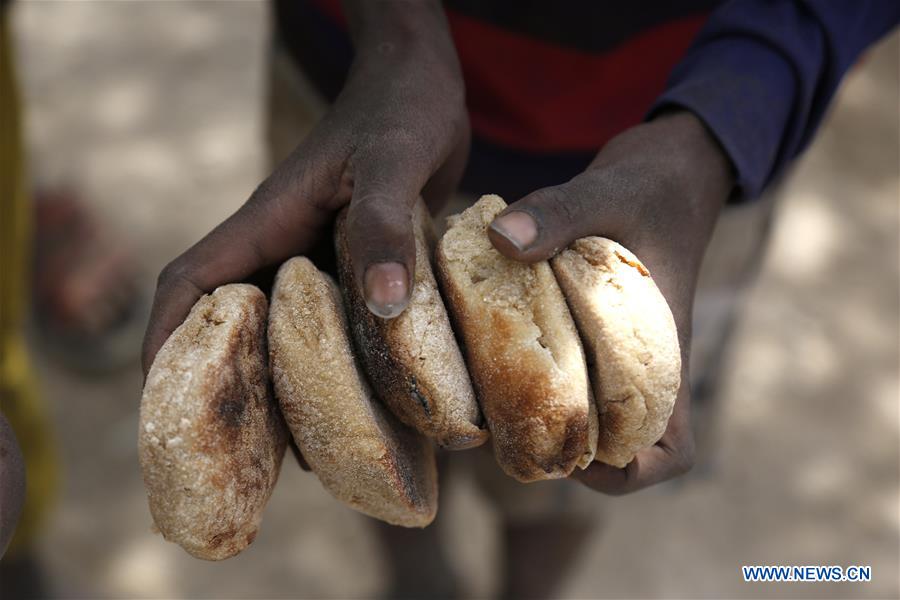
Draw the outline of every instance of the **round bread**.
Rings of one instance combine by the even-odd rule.
[[[373,397],[370,387],[355,359],[339,291],[333,281],[304,257],[296,257],[283,264],[276,277],[268,328],[272,378],[276,395],[290,430],[304,458],[326,489],[336,498],[359,511],[392,524],[410,527],[424,527],[433,520],[437,509],[437,473],[433,447],[427,439],[401,423]]]
[[[475,205],[448,220],[449,228],[438,244],[436,255],[438,277],[459,335],[463,341],[469,369],[492,435],[495,457],[506,473],[523,482],[567,476],[577,464],[584,467],[593,459],[597,437],[597,416],[588,381],[585,359],[572,318],[548,262],[525,264],[505,258],[491,245],[486,231],[493,218],[507,206],[500,197],[484,196]]]
[[[335,230],[335,242],[341,284],[352,330],[366,373],[377,395],[399,419],[448,449],[463,449],[481,445],[489,436],[476,400],[462,354],[456,342],[431,266],[434,237],[432,224],[424,203],[419,198],[414,208],[413,223],[416,247],[416,265],[410,301],[406,309],[397,317],[389,320],[378,317],[369,310],[355,280],[349,254],[346,232],[346,209],[338,217]]]
[[[177,543],[196,558],[221,560],[237,554],[255,539],[263,510],[278,477],[287,439],[284,426],[268,387],[265,338],[267,303],[262,291],[250,285],[234,284],[224,286],[199,299],[182,325],[173,332],[157,354],[144,385],[140,414],[139,457],[154,523],[166,539]]]
[[[600,418],[600,433],[596,459],[620,468],[626,466],[639,450],[654,445],[664,433],[673,409],[681,378],[681,359],[676,326],[668,305],[646,268],[631,252],[616,242],[600,237],[587,237],[578,240],[551,260],[551,264],[570,307],[584,344]]]

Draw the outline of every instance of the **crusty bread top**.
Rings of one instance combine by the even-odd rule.
[[[585,360],[572,319],[548,263],[525,264],[505,258],[491,245],[486,231],[494,217],[507,206],[499,196],[484,196],[470,208],[448,220],[449,228],[439,243],[436,255],[439,277],[458,330],[462,335],[471,374],[491,430],[497,459],[506,472],[521,481],[566,477],[577,463],[585,466],[593,458],[597,433],[597,418],[589,390]]]
[[[234,284],[224,286],[199,299],[182,325],[173,332],[158,353],[149,372],[142,396],[139,436],[139,455],[153,519],[165,538],[178,543],[196,557],[218,561],[238,553],[254,539],[264,506],[277,478],[287,438],[284,426],[268,391],[265,339],[267,302],[261,291],[250,285]]]
[[[437,484],[433,448],[427,440],[399,422],[373,397],[368,383],[356,362],[338,289],[332,280],[304,257],[296,257],[283,264],[278,273],[273,291],[269,323],[269,341],[272,377],[283,414],[304,458],[330,493],[357,510],[390,523],[410,527],[424,527],[433,520],[437,507]]]
[[[578,240],[550,261],[575,317],[591,367],[592,382],[600,414],[600,437],[596,459],[623,468],[640,449],[651,446],[663,435],[673,408],[681,378],[681,358],[675,322],[667,303],[653,281],[648,270],[637,257],[618,243],[599,237],[587,237]]]
[[[383,319],[371,313],[354,279],[346,232],[346,210],[338,217],[335,228],[335,241],[342,287],[352,330],[367,374],[378,396],[401,420],[449,449],[471,448],[484,442],[488,437],[461,351],[455,339],[431,266],[431,250],[434,238],[433,227],[425,205],[420,198],[415,204],[413,215],[416,249],[416,267],[409,306],[394,319]]]

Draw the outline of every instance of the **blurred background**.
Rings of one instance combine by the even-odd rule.
[[[715,436],[697,469],[682,480],[611,501],[605,525],[572,568],[561,597],[899,597],[900,593],[900,427],[898,369],[900,346],[898,244],[900,189],[898,38],[896,32],[872,50],[848,76],[816,140],[781,188],[772,242],[726,355]],[[238,207],[266,174],[263,138],[268,7],[264,1],[83,2],[22,1],[14,5],[11,23],[26,113],[25,130],[34,189],[73,192],[109,233],[111,255],[125,250],[138,283],[148,294],[161,267]],[[333,502],[314,478],[287,460],[256,542],[240,556],[218,565],[196,560],[153,533],[136,457],[137,414],[142,380],[136,351],[141,338],[131,333],[129,362],[100,376],[68,368],[33,326],[30,340],[59,453],[60,485],[51,513],[36,539],[35,553],[48,588],[63,597],[373,597],[385,585],[384,566],[366,519]],[[443,525],[466,596],[486,597],[497,588],[496,515],[465,478],[442,490]],[[873,582],[865,584],[744,584],[739,570],[742,564],[872,565]]]

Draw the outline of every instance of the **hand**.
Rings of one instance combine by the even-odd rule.
[[[492,242],[501,253],[515,260],[533,262],[549,258],[578,238],[597,234],[615,240],[634,252],[648,267],[674,315],[682,354],[682,378],[673,414],[663,437],[653,447],[643,450],[623,470],[596,461],[585,470],[575,472],[572,476],[595,490],[611,494],[626,494],[684,473],[693,465],[694,444],[690,423],[689,355],[691,338],[691,313],[699,268],[718,213],[734,185],[733,169],[723,150],[694,114],[684,111],[666,112],[652,121],[630,129],[607,143],[586,171],[563,185],[539,190],[514,203],[496,218],[488,232]]]
[[[444,200],[457,183],[467,158],[469,130],[461,71],[439,2],[367,2],[346,2],[357,55],[342,92],[329,112],[293,153],[263,183],[237,212],[161,271],[143,347],[143,367],[146,375],[159,348],[185,317],[199,297],[226,283],[242,281],[261,269],[310,250],[322,233],[328,235],[334,212],[350,202],[348,218],[350,253],[357,279],[374,314],[393,318],[406,307],[415,266],[412,206],[420,192],[432,207]]]

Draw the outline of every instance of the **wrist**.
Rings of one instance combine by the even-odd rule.
[[[403,58],[416,56],[420,52],[437,52],[456,55],[441,3],[437,0],[344,0],[343,5],[348,21],[349,31],[358,55],[367,56],[395,56]]]
[[[701,262],[719,214],[732,192],[736,181],[734,167],[728,155],[711,131],[698,116],[692,112],[676,107],[658,114],[647,126],[655,129],[654,138],[658,140],[664,154],[672,157],[667,166],[667,172],[672,184],[667,200],[671,235],[667,237],[669,251],[681,254],[694,280],[698,274]],[[693,279],[684,274],[686,281]]]
[[[673,159],[670,163],[675,177],[684,183],[686,194],[699,196],[717,205],[717,210],[730,195],[734,187],[736,180],[734,167],[727,153],[713,133],[695,113],[679,107],[671,107],[656,115],[647,125],[658,129],[657,134],[662,143],[671,145],[667,150],[673,152]]]
[[[594,195],[607,198],[608,227],[614,227],[612,233],[640,248],[652,248],[666,256],[678,256],[683,265],[698,266],[715,223],[734,185],[733,169],[726,153],[700,119],[688,111],[677,109],[658,114],[653,120],[627,130],[609,142],[600,152],[587,171],[568,185],[593,190]]]
[[[441,3],[436,0],[345,0],[344,5],[356,51],[350,78],[365,81],[388,78],[402,80],[411,77],[422,87],[440,89],[446,100],[464,107],[465,89],[461,68]],[[398,71],[406,74],[398,76]]]

